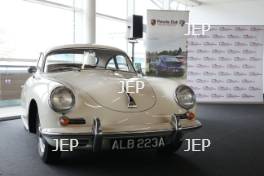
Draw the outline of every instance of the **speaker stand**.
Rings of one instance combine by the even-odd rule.
[[[134,61],[135,57],[134,59],[135,53],[135,44],[139,42],[135,39],[131,38],[129,38],[129,43],[131,43],[132,47],[132,54],[131,57],[133,66],[134,65]]]

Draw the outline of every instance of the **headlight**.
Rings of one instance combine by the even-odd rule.
[[[61,86],[56,88],[51,92],[50,99],[50,105],[52,109],[56,112],[65,112],[69,111],[73,107],[75,103],[75,99],[74,95],[71,90],[63,86]]]
[[[179,85],[175,91],[175,99],[178,104],[183,108],[188,110],[194,107],[195,103],[196,103],[196,99],[195,95],[193,91],[190,87],[184,85],[180,85],[180,87]]]

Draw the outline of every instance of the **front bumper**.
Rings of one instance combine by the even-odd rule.
[[[180,115],[173,114],[170,123],[169,128],[160,130],[146,131],[148,130],[140,131],[134,131],[112,132],[104,132],[102,129],[101,122],[99,118],[94,119],[92,128],[91,128],[90,132],[73,133],[65,132],[51,132],[46,129],[40,129],[41,134],[48,143],[52,146],[56,147],[56,140],[65,139],[69,140],[73,139],[78,140],[79,145],[76,149],[92,150],[92,151],[96,152],[98,151],[111,149],[111,140],[120,138],[125,139],[135,138],[154,137],[165,137],[167,145],[168,144],[172,143],[180,139],[184,133],[194,130],[201,127],[201,123],[197,120],[192,121],[188,122]]]

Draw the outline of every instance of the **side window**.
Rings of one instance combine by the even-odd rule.
[[[117,55],[116,58],[117,65],[119,70],[125,71],[129,71],[129,68],[127,62],[126,57],[125,57],[121,55]]]
[[[42,68],[44,57],[42,56],[44,56],[42,52],[39,57],[39,59],[37,65],[37,69],[39,70],[43,69]]]
[[[106,69],[116,69],[116,64],[115,66],[114,58],[112,58],[108,63],[106,67]]]

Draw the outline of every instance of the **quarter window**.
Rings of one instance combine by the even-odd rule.
[[[119,70],[124,71],[129,71],[129,68],[127,62],[126,57],[125,57],[121,55],[117,55],[116,58],[117,65]]]
[[[112,58],[108,63],[106,68],[108,69],[112,69],[116,70],[116,66],[114,60],[114,58]]]

